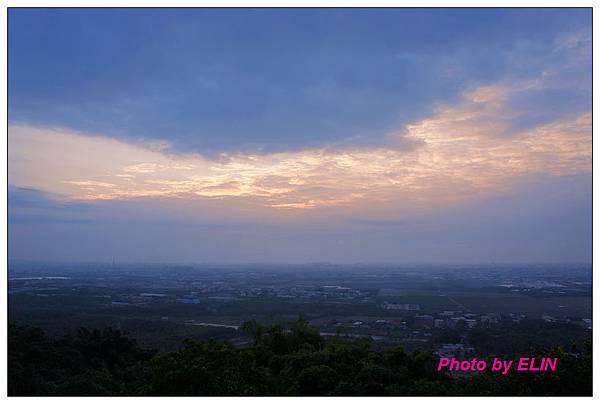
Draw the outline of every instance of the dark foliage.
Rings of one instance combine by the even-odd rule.
[[[591,395],[591,343],[581,347],[570,347],[568,352],[560,348],[537,352],[538,356],[559,357],[557,372],[512,372],[507,375],[487,372],[471,377],[456,377],[436,370],[437,358],[430,351],[405,352],[402,348],[382,349],[372,344],[369,339],[349,340],[338,338],[324,339],[306,321],[300,320],[286,327],[276,325],[267,327],[255,322],[246,322],[242,328],[253,340],[248,346],[236,347],[228,342],[211,340],[205,341],[186,339],[182,349],[162,354],[140,348],[135,341],[122,332],[114,329],[94,330],[81,329],[76,336],[50,340],[41,329],[10,324],[8,340],[8,393],[15,396],[74,395],[78,396],[133,395],[187,396],[218,395],[306,395],[310,396],[333,395],[351,396],[422,395]]]
[[[8,365],[9,395],[131,395],[144,394],[146,387],[146,374],[149,370],[147,363],[155,355],[154,351],[141,350],[135,342],[120,331],[108,328],[101,330],[88,330],[83,327],[75,337],[68,336],[57,340],[49,339],[43,331],[37,328],[17,326],[9,323],[8,336]]]

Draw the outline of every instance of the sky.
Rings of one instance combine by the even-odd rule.
[[[8,150],[9,258],[23,260],[216,263],[376,263],[396,264],[591,263],[592,220],[592,9],[9,9],[8,44]]]

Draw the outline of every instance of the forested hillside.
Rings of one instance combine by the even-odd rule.
[[[325,339],[304,321],[299,320],[286,327],[276,325],[267,327],[255,322],[246,322],[242,328],[254,341],[247,346],[237,347],[228,342],[211,340],[205,341],[186,339],[182,349],[162,354],[142,348],[124,332],[115,329],[89,330],[82,327],[77,335],[51,339],[40,329],[10,323],[8,339],[8,394],[17,396],[58,395],[105,396],[158,395],[162,396],[227,395],[339,395],[343,396],[430,395],[592,395],[592,375],[591,342],[579,347],[554,348],[536,355],[558,357],[559,366],[556,372],[512,372],[505,376],[487,372],[471,377],[452,377],[449,373],[436,371],[437,358],[432,352],[424,351],[405,352],[401,347],[383,348],[373,344],[369,339],[349,340],[335,337]]]

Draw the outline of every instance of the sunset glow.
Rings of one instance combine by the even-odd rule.
[[[9,89],[8,168],[10,238],[15,257],[63,256],[104,259],[115,250],[126,259],[190,261],[373,262],[587,261],[590,256],[592,148],[592,35],[590,14],[585,10],[444,10],[404,9],[384,10],[326,9],[247,11],[166,9],[157,15],[151,11],[14,10],[9,28]],[[110,26],[111,36],[98,36]]]
[[[591,172],[591,114],[583,114],[514,133],[510,132],[510,111],[505,108],[505,90],[482,87],[465,96],[461,104],[440,107],[432,117],[409,124],[404,130],[392,135],[389,147],[324,148],[266,154],[224,154],[212,160],[199,154],[180,154],[99,136],[92,136],[67,130],[47,129],[16,125],[10,127],[11,171],[11,185],[37,188],[74,200],[102,200],[144,198],[249,198],[264,206],[280,209],[305,209],[352,204],[360,199],[375,204],[380,201],[409,199],[417,203],[452,201],[485,192],[502,192],[517,176],[540,173],[557,176]],[[413,144],[409,148],[394,146],[394,138],[401,138]]]

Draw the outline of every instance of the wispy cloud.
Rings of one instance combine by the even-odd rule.
[[[137,198],[245,199],[259,206],[280,209],[300,209],[367,204],[395,201],[403,205],[448,203],[484,193],[499,192],[508,188],[521,176],[535,174],[561,176],[591,171],[591,113],[578,114],[516,132],[511,130],[511,122],[519,113],[510,109],[508,100],[518,89],[498,85],[479,87],[464,94],[459,104],[439,106],[430,117],[414,122],[390,135],[391,145],[384,147],[329,147],[265,154],[230,153],[211,159],[199,154],[179,154],[151,145],[129,143],[104,136],[94,136],[65,129],[44,128],[12,124],[9,129],[9,183],[14,186],[35,188],[73,200],[117,200]],[[412,148],[400,147],[408,141],[414,144]]]

